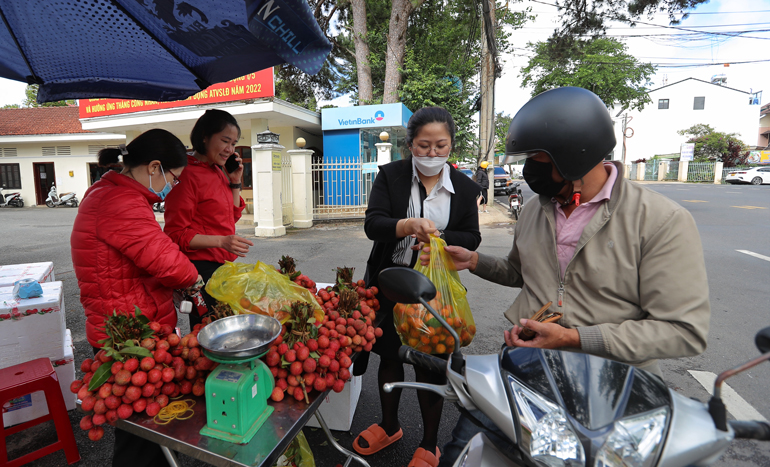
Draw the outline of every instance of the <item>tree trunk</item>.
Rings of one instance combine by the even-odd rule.
[[[358,81],[358,99],[359,105],[364,104],[370,104],[373,98],[373,89],[371,73],[371,68],[368,60],[369,52],[369,48],[367,40],[367,25],[365,0],[352,0],[351,2],[353,17],[353,32],[357,71]]]
[[[401,69],[403,66],[405,56],[406,38],[409,15],[422,4],[424,0],[393,0],[387,41],[386,64],[383,101],[384,104],[400,102],[398,91],[401,81]]]

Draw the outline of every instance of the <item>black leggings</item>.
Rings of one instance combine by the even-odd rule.
[[[224,263],[219,263],[211,261],[196,260],[192,260],[192,262],[206,284],[213,274]],[[209,312],[212,311],[217,302],[217,300],[210,296],[206,291],[204,286],[204,288],[200,290]],[[202,317],[195,312],[189,314],[190,329],[191,331],[196,324],[200,324],[202,321]]]

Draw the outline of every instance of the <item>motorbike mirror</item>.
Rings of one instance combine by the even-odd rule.
[[[435,297],[436,293],[436,289],[434,285],[425,275],[411,268],[397,267],[384,269],[379,275],[379,281],[380,289],[387,298],[397,303],[410,303],[408,304],[420,303],[420,298],[429,301]]]
[[[764,354],[770,352],[770,327],[766,327],[758,332],[755,337],[755,344],[760,352]]]

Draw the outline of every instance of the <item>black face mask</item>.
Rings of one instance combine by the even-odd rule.
[[[526,160],[522,171],[523,177],[531,189],[536,193],[549,197],[554,197],[564,188],[565,182],[557,182],[553,180],[551,175],[552,171],[552,164],[545,162],[538,162],[530,158]]]

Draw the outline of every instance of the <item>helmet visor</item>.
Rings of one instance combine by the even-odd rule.
[[[549,154],[545,151],[541,150],[533,150],[531,151],[521,152],[507,153],[504,155],[502,164],[512,164],[516,162],[530,158],[540,153],[544,153]]]

